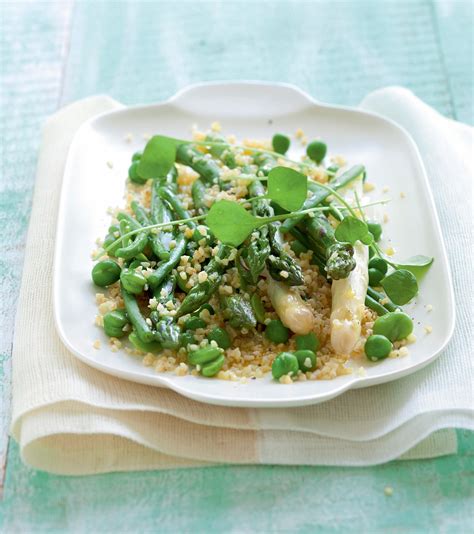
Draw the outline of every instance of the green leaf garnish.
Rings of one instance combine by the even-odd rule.
[[[275,202],[284,209],[291,212],[299,210],[302,206],[307,197],[307,177],[301,173],[291,168],[279,166],[274,168],[268,173],[267,190],[267,197]]]
[[[424,276],[430,267],[434,260],[434,257],[429,257],[422,255],[416,255],[407,259],[396,264],[397,268],[406,270],[411,272],[419,280]]]
[[[409,271],[405,269],[399,269],[382,279],[381,284],[387,295],[392,301],[394,303],[398,305],[403,305],[409,302],[418,292],[418,285],[415,276]]]
[[[156,135],[151,138],[146,145],[138,166],[137,172],[141,177],[146,179],[151,178],[164,177],[170,170],[175,162],[177,146],[182,142],[166,136]]]
[[[260,221],[250,213],[241,205],[235,202],[227,200],[220,200],[212,205],[205,219],[207,225],[213,233],[222,243],[236,247],[243,243],[250,233],[265,222]]]
[[[373,241],[373,237],[368,228],[367,224],[363,221],[353,216],[349,215],[344,218],[335,230],[335,236],[338,241],[352,244],[352,245],[359,241],[369,246]]]

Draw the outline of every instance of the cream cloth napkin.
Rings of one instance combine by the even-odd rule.
[[[120,105],[107,97],[92,97],[70,105],[51,117],[44,128],[16,322],[13,356],[13,400],[12,433],[19,444],[23,461],[37,468],[61,474],[87,474],[113,471],[198,466],[214,463],[338,465],[371,465],[397,458],[431,457],[456,452],[455,427],[474,428],[473,415],[471,348],[468,328],[470,264],[465,255],[470,246],[468,209],[462,209],[470,187],[472,130],[442,117],[407,91],[399,88],[390,88],[369,95],[361,105],[394,118],[411,132],[420,148],[435,192],[454,270],[458,308],[458,325],[454,340],[440,358],[428,368],[389,384],[349,392],[338,398],[320,405],[290,409],[242,409],[212,406],[186,399],[171,391],[120,380],[88,367],[71,355],[61,343],[54,327],[52,301],[52,263],[58,202],[67,150],[77,128],[87,118]]]

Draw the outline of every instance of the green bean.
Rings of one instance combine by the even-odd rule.
[[[173,218],[171,209],[167,202],[162,199],[160,192],[163,187],[160,181],[157,180],[153,182],[152,188],[151,211],[151,219],[154,225],[155,224],[171,222]],[[170,230],[165,230],[164,228],[157,234],[151,234],[151,247],[156,256],[162,260],[167,260],[170,255],[170,243],[173,238],[173,232]]]
[[[222,143],[221,145],[212,145],[209,150],[210,154],[214,157],[219,159],[230,169],[237,167],[235,156],[225,138],[218,134],[213,132],[213,133],[207,135],[205,140],[213,142]]]
[[[367,294],[373,299],[379,303],[382,301],[384,302],[383,307],[387,310],[391,312],[397,311],[399,308],[384,295],[378,292],[374,289],[369,286],[367,290]]]
[[[144,207],[135,200],[134,199],[131,203],[131,207],[133,211],[138,222],[143,226],[147,226],[151,224],[150,219]]]
[[[220,180],[220,167],[210,158],[194,148],[189,144],[183,144],[178,147],[176,155],[176,161],[181,164],[191,167],[194,171],[198,173],[206,184],[211,185],[218,184]]]
[[[365,305],[377,313],[377,315],[382,316],[388,313],[389,313],[388,310],[375,299],[372,297],[368,295],[366,295],[365,300]]]
[[[173,269],[179,262],[181,257],[184,253],[186,246],[186,239],[184,234],[177,235],[175,247],[171,251],[169,259],[161,263],[155,271],[148,277],[147,281],[150,287],[154,288],[161,284],[166,277],[171,273]]]
[[[143,316],[141,312],[136,299],[134,295],[125,290],[122,284],[121,289],[122,297],[124,301],[126,311],[129,319],[135,329],[137,334],[141,341],[148,343],[154,341],[155,337],[151,328]]]
[[[148,231],[144,231],[137,234],[134,240],[130,244],[121,247],[116,250],[115,255],[127,260],[132,259],[143,251],[148,241]],[[136,220],[124,213],[119,213],[117,217],[120,222],[124,222],[128,224],[132,230],[137,230],[143,227]]]
[[[202,214],[207,212],[207,205],[205,200],[206,198],[206,187],[202,180],[199,178],[193,182],[191,193],[192,193],[193,202],[195,210],[197,210],[198,214]]]
[[[191,217],[189,213],[183,206],[181,202],[177,196],[169,189],[165,187],[160,188],[160,197],[170,204],[175,214],[177,219],[187,219]],[[186,222],[186,225],[193,230],[197,230],[197,223],[193,220]]]

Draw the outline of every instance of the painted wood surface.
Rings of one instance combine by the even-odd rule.
[[[405,85],[444,114],[472,124],[474,117],[472,94],[472,4],[469,0],[427,1],[396,1],[150,2],[92,2],[67,0],[58,2],[21,1],[0,3],[1,119],[0,242],[0,459],[6,457],[9,414],[11,354],[15,309],[33,189],[38,144],[42,120],[61,105],[90,94],[107,93],[127,104],[148,103],[169,97],[184,85],[201,80],[250,79],[285,81],[298,85],[322,101],[354,105],[369,91],[390,84]],[[397,462],[368,469],[285,467],[233,467],[108,475],[75,479],[32,471],[21,464],[16,445],[10,442],[4,500],[0,508],[0,530],[8,532],[71,531],[264,531],[288,529],[305,533],[317,527],[322,531],[423,531],[428,525],[442,532],[465,532],[473,513],[471,509],[474,434],[459,431],[460,447],[458,455],[429,461]],[[384,494],[385,486],[394,487],[391,498]]]

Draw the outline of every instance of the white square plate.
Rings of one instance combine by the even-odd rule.
[[[296,88],[288,85],[240,82],[195,85],[184,90],[163,104],[121,109],[103,114],[90,120],[79,129],[71,146],[65,172],[59,213],[55,257],[54,290],[55,319],[60,337],[71,352],[84,362],[104,372],[132,381],[169,388],[198,401],[231,406],[274,407],[297,406],[325,401],[347,390],[387,382],[411,373],[432,361],[448,343],[454,328],[454,303],[450,274],[437,216],[425,171],[416,146],[408,134],[394,123],[374,114],[348,108],[322,105]],[[108,206],[122,206],[127,171],[132,153],[144,147],[143,133],[157,133],[189,139],[191,125],[197,124],[204,129],[217,119],[226,133],[234,133],[240,138],[270,138],[277,131],[291,134],[301,127],[309,139],[316,137],[325,138],[331,154],[343,154],[350,164],[363,163],[366,167],[369,180],[377,185],[377,192],[387,185],[394,201],[387,207],[389,221],[384,228],[384,235],[389,237],[400,260],[419,253],[434,256],[435,261],[420,287],[420,295],[406,309],[414,319],[417,342],[410,346],[410,355],[397,359],[387,359],[376,364],[365,361],[356,362],[355,367],[364,366],[366,374],[356,372],[330,381],[311,381],[282,385],[267,377],[244,384],[191,376],[179,377],[172,374],[160,374],[142,365],[141,360],[122,352],[112,353],[101,328],[94,326],[96,289],[91,282],[90,273],[93,264],[90,258],[96,238],[104,236],[109,225]],[[101,339],[102,347],[99,351],[92,347],[95,339]],[[133,143],[125,143],[124,136],[133,133]],[[432,325],[432,333],[428,335],[423,331],[426,324]],[[295,147],[293,155],[298,158],[302,148]],[[428,315],[425,304],[434,306]],[[407,198],[399,198],[402,190]]]

